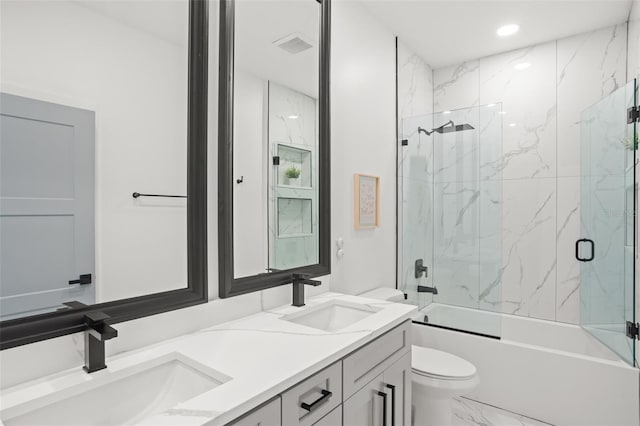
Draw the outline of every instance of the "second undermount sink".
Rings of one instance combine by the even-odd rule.
[[[179,353],[171,353],[128,368],[113,372],[106,370],[89,377],[86,381],[29,401],[23,404],[2,410],[0,415],[5,426],[22,425],[130,425],[138,423],[146,418],[163,413],[180,403],[213,389],[231,379],[227,376],[195,361]]]
[[[283,320],[309,327],[325,331],[332,332],[338,331],[362,320],[380,311],[382,308],[367,305],[336,300],[333,300],[314,307],[308,308],[302,311],[287,315],[281,318]]]

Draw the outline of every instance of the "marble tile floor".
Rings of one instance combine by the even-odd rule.
[[[551,424],[543,422],[495,407],[462,397],[454,399],[452,407],[453,415],[452,422],[454,426],[548,426]]]

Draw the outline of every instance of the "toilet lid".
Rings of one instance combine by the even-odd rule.
[[[412,370],[416,373],[421,375],[443,379],[458,380],[467,379],[473,377],[477,371],[475,366],[471,363],[455,355],[442,351],[434,349],[416,346],[412,346]]]

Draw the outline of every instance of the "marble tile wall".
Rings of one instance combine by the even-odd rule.
[[[405,129],[417,129],[406,133],[411,140],[407,146],[399,150],[398,163],[399,170],[398,177],[398,199],[402,201],[402,207],[398,219],[398,287],[408,294],[409,302],[422,306],[426,305],[433,300],[431,295],[416,292],[417,283],[424,285],[431,285],[423,278],[418,280],[414,276],[414,261],[420,258],[431,259],[432,242],[432,211],[429,207],[432,203],[432,185],[427,179],[430,173],[429,167],[433,153],[431,144],[417,133],[419,119],[433,111],[433,93],[432,70],[422,59],[407,48],[402,42],[398,41],[397,45],[398,111],[398,139],[402,139]]]
[[[574,257],[573,245],[580,234],[580,139],[580,112],[626,83],[627,23],[620,25],[436,70],[433,75],[434,111],[443,111],[501,102],[503,113],[503,143],[501,167],[503,197],[502,220],[502,308],[504,312],[542,319],[579,323],[579,269]]]
[[[269,176],[269,268],[284,269],[317,263],[318,253],[318,214],[316,206],[318,182],[316,157],[317,151],[316,124],[316,99],[279,84],[269,82],[268,113],[268,142],[271,155],[281,155],[284,159],[277,171],[278,176],[273,175]],[[284,172],[291,164],[301,169],[300,184],[291,185],[284,176]],[[290,161],[296,148],[301,156],[298,161]],[[281,151],[280,145],[290,147],[289,151]]]

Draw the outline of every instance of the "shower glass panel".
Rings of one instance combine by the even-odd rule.
[[[638,141],[637,127],[635,123],[628,123],[628,109],[637,105],[637,81],[634,80],[581,113],[581,240],[576,242],[576,257],[581,259],[580,272],[581,326],[633,366],[635,357],[635,347],[634,340],[626,336],[626,321],[636,324],[634,312],[635,204],[635,157]]]
[[[502,252],[501,224],[502,204],[502,118],[500,104],[493,104],[402,119],[402,141],[399,167],[402,202],[399,282],[401,288],[407,295],[407,302],[419,306],[419,312],[414,320],[432,325],[499,337],[501,329],[500,313]]]

